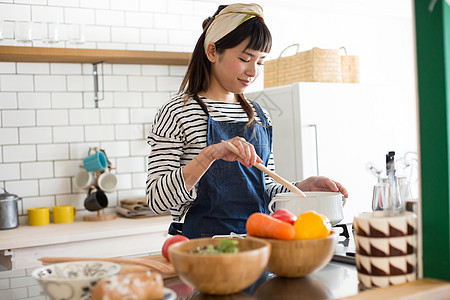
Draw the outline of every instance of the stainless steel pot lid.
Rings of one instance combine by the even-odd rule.
[[[8,193],[5,189],[6,188],[2,188],[4,192],[0,194],[0,202],[12,201],[16,201],[20,198],[17,195]]]

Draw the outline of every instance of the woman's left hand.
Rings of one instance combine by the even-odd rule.
[[[297,183],[296,186],[303,191],[327,191],[338,192],[342,193],[345,198],[348,198],[348,191],[343,185],[324,176],[313,176]]]

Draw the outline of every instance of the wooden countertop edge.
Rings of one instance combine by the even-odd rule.
[[[172,220],[171,216],[155,216],[155,217],[139,219],[131,219],[119,217],[115,220],[100,222],[93,222],[77,221],[72,223],[56,224],[52,223],[44,226],[35,226],[21,225],[17,228],[3,231],[0,231],[0,250],[7,250],[14,249],[75,242],[97,239],[135,235],[158,232],[167,230],[169,225]],[[95,225],[95,231],[91,230],[93,225]]]
[[[395,285],[384,288],[376,288],[364,291],[352,296],[338,299],[343,300],[377,300],[381,299],[386,300],[414,300],[431,299],[435,300],[444,299],[449,299],[450,291],[450,282],[434,279],[425,278],[399,285]]]

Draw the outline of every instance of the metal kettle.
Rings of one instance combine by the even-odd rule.
[[[16,195],[8,193],[4,188],[2,188],[4,192],[0,194],[0,230],[8,229],[12,229],[18,227],[19,223],[18,212],[18,199],[22,200]]]

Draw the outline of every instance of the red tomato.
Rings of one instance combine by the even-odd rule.
[[[285,209],[277,209],[271,216],[282,221],[287,222],[293,225],[297,219],[297,216],[296,216],[289,211]]]
[[[169,262],[170,260],[168,250],[169,246],[173,244],[178,242],[190,240],[186,237],[181,235],[174,235],[166,240],[163,245],[162,247],[162,251],[161,251],[164,258],[166,258]]]

